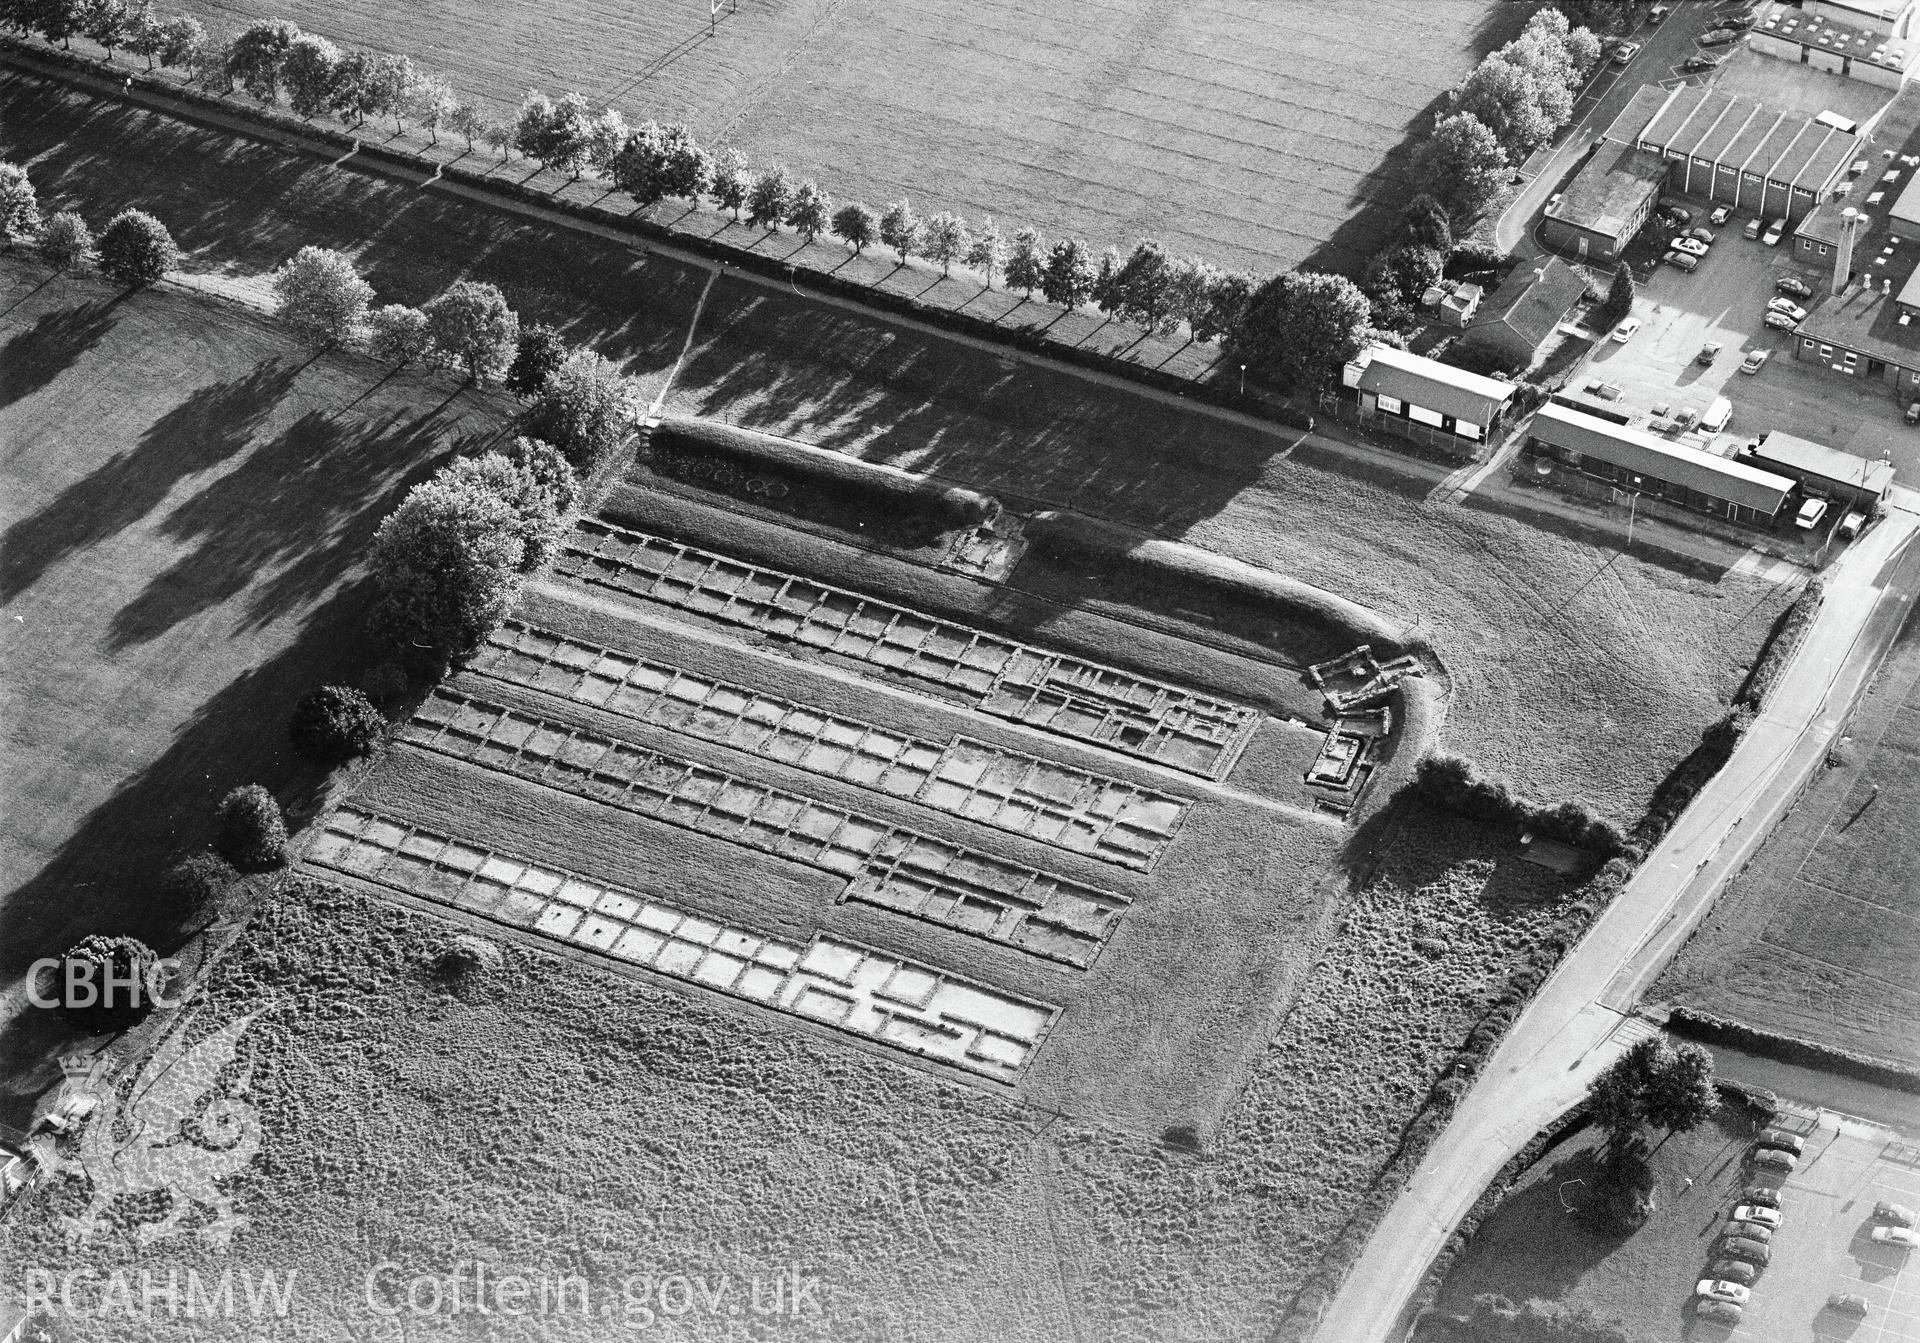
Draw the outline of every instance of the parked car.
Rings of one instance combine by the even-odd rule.
[[[1783,218],[1773,221],[1768,227],[1760,240],[1767,246],[1774,246],[1778,244],[1785,230],[1787,221]]]
[[[1776,291],[1781,294],[1803,299],[1811,298],[1814,292],[1810,285],[1793,276],[1780,276],[1775,283]]]
[[[1709,342],[1702,347],[1696,358],[1696,363],[1702,366],[1712,366],[1723,347],[1720,342]]]
[[[1802,530],[1811,530],[1818,526],[1828,509],[1828,501],[1821,499],[1806,499],[1795,514],[1795,525]]]
[[[1855,511],[1847,513],[1838,530],[1840,538],[1845,541],[1852,541],[1858,536],[1867,521],[1864,513]]]
[[[1736,1219],[1756,1223],[1776,1229],[1781,1225],[1782,1215],[1777,1207],[1764,1206],[1749,1204],[1738,1205],[1732,1215]]]
[[[1754,1152],[1749,1160],[1753,1169],[1789,1174],[1796,1168],[1798,1159],[1793,1153],[1776,1148],[1764,1148]]]
[[[1904,1227],[1913,1227],[1920,1219],[1912,1209],[1889,1202],[1876,1202],[1873,1212],[1874,1219]]]
[[[1677,226],[1683,227],[1692,223],[1694,216],[1689,209],[1672,201],[1663,199],[1659,203],[1658,212],[1662,218],[1669,219]]]
[[[1752,375],[1757,374],[1770,357],[1771,351],[1763,349],[1755,349],[1748,352],[1740,366],[1740,371],[1745,374]]]
[[[1699,258],[1688,253],[1676,251],[1667,251],[1661,259],[1664,264],[1670,265],[1689,273],[1697,269],[1699,262]]]
[[[1742,1260],[1763,1267],[1770,1262],[1770,1250],[1767,1245],[1755,1239],[1743,1237],[1729,1237],[1722,1242],[1719,1252],[1725,1256]]]
[[[1641,49],[1639,44],[1632,42],[1624,42],[1615,48],[1611,59],[1613,64],[1623,66],[1629,64]]]
[[[1761,1148],[1773,1148],[1786,1151],[1797,1157],[1804,1153],[1805,1140],[1804,1136],[1780,1128],[1769,1128],[1761,1133],[1755,1140],[1755,1146]]]
[[[1754,1185],[1746,1188],[1742,1195],[1742,1201],[1748,1204],[1763,1207],[1780,1207],[1780,1196],[1778,1190],[1764,1185]]]
[[[1745,1304],[1750,1296],[1750,1288],[1734,1282],[1709,1279],[1701,1279],[1697,1285],[1695,1295],[1712,1300],[1728,1301],[1737,1304]]]
[[[1764,227],[1764,223],[1761,219],[1756,217],[1743,228],[1743,236],[1749,240],[1754,240],[1760,237]]]
[[[1905,423],[1909,425],[1920,423],[1920,400],[1909,403],[1904,416]]]
[[[1707,1273],[1709,1277],[1749,1286],[1756,1280],[1759,1270],[1752,1264],[1732,1259],[1716,1259],[1708,1266]]]
[[[1702,46],[1714,46],[1723,45],[1738,40],[1741,35],[1739,30],[1722,26],[1702,32],[1698,40]]]
[[[1564,197],[1564,193],[1556,193],[1550,197],[1544,209],[1549,213],[1559,206]]]
[[[1666,4],[1655,4],[1648,10],[1647,21],[1649,25],[1658,25],[1667,17],[1670,11],[1670,6]]]
[[[1882,1226],[1874,1229],[1871,1234],[1872,1241],[1895,1245],[1905,1249],[1920,1248],[1920,1231],[1912,1228],[1895,1226]]]
[[[1734,1219],[1729,1219],[1721,1228],[1721,1234],[1726,1237],[1751,1239],[1762,1244],[1770,1244],[1774,1228],[1762,1224]]]
[[[1798,324],[1796,319],[1786,313],[1769,311],[1764,320],[1764,325],[1772,329],[1785,330],[1791,330]]]
[[[1697,256],[1706,256],[1708,249],[1707,244],[1689,236],[1681,236],[1673,239],[1670,245],[1673,250],[1684,252]]]
[[[1716,226],[1724,225],[1729,221],[1731,214],[1731,208],[1725,205],[1721,205],[1714,208],[1708,216],[1709,223]]]
[[[1711,229],[1704,226],[1699,226],[1688,230],[1686,236],[1709,246],[1715,241],[1717,236]]]
[[[1826,1304],[1826,1309],[1839,1313],[1864,1318],[1869,1311],[1869,1303],[1864,1296],[1849,1293],[1830,1295]]]
[[[1703,52],[1697,52],[1681,64],[1682,71],[1697,72],[1715,69],[1726,60],[1725,55]]]
[[[1737,1325],[1743,1317],[1743,1308],[1733,1303],[1696,1298],[1696,1318],[1731,1325]]]
[[[1768,300],[1767,307],[1769,311],[1784,313],[1793,317],[1796,321],[1803,320],[1807,311],[1788,298],[1783,296]]]
[[[1627,343],[1637,332],[1642,324],[1640,319],[1633,317],[1628,317],[1620,322],[1613,330],[1610,338],[1616,343]]]

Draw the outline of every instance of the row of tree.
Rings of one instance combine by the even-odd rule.
[[[1559,8],[1538,10],[1519,37],[1486,57],[1449,96],[1449,109],[1414,155],[1413,173],[1420,186],[1443,202],[1457,221],[1481,214],[1506,185],[1514,166],[1558,133],[1570,119],[1576,91],[1601,55],[1601,41],[1589,28],[1573,26]]]

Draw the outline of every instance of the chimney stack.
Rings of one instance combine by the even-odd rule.
[[[1856,239],[1866,217],[1863,212],[1849,205],[1841,212],[1839,241],[1837,247],[1831,289],[1833,295],[1840,295],[1846,287],[1851,276],[1851,265]]]

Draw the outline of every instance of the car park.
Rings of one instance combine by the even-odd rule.
[[[1707,342],[1696,357],[1696,363],[1702,366],[1712,366],[1723,347],[1720,342]]]
[[[1739,1259],[1763,1267],[1770,1262],[1770,1250],[1767,1244],[1752,1238],[1735,1236],[1725,1239],[1720,1246],[1720,1253],[1728,1257]]]
[[[1640,51],[1639,43],[1626,42],[1619,45],[1613,52],[1612,60],[1614,64],[1623,66],[1629,64]]]
[[[1699,262],[1699,258],[1686,252],[1668,251],[1662,256],[1662,263],[1670,265],[1689,273],[1697,269]]]
[[[1828,507],[1827,501],[1823,499],[1807,499],[1801,505],[1795,515],[1795,526],[1803,530],[1811,530],[1817,526],[1824,517]]]
[[[1732,1325],[1740,1323],[1743,1316],[1743,1308],[1739,1305],[1729,1302],[1696,1298],[1696,1318]]]
[[[1746,1204],[1737,1206],[1733,1214],[1734,1219],[1756,1223],[1777,1229],[1782,1222],[1782,1214],[1778,1208]]]
[[[1765,223],[1759,218],[1754,218],[1743,228],[1743,236],[1750,241],[1760,238]]]
[[[1697,256],[1705,256],[1708,250],[1707,245],[1692,237],[1686,236],[1681,236],[1673,239],[1670,245],[1673,250],[1684,252]]]
[[[1763,349],[1755,349],[1748,352],[1740,366],[1740,371],[1744,374],[1753,375],[1758,373],[1770,357],[1771,351]]]
[[[1698,40],[1702,46],[1713,46],[1724,45],[1737,40],[1741,35],[1738,30],[1725,27],[1719,27],[1705,31],[1701,34]]]
[[[1758,1276],[1758,1269],[1752,1264],[1737,1260],[1736,1259],[1715,1259],[1706,1271],[1710,1278],[1751,1286]]]
[[[1725,205],[1715,206],[1708,216],[1709,223],[1716,226],[1724,225],[1729,221],[1731,214],[1731,208]]]
[[[1797,1157],[1804,1153],[1805,1141],[1803,1136],[1783,1129],[1771,1128],[1762,1132],[1755,1140],[1755,1146],[1759,1148],[1772,1148],[1786,1151]]]
[[[1745,1304],[1750,1296],[1750,1288],[1737,1283],[1702,1278],[1697,1284],[1696,1295],[1708,1299],[1726,1301],[1738,1304]]]
[[[1844,1293],[1831,1295],[1826,1302],[1826,1309],[1842,1314],[1865,1317],[1869,1309],[1869,1304],[1865,1297],[1858,1294]]]
[[[1873,1213],[1874,1219],[1904,1227],[1913,1227],[1920,1219],[1912,1209],[1890,1202],[1876,1202]]]
[[[1774,246],[1778,244],[1785,230],[1787,222],[1785,219],[1777,219],[1770,224],[1760,240],[1767,246]]]
[[[1642,324],[1639,318],[1629,317],[1620,322],[1613,330],[1610,338],[1616,343],[1626,343],[1636,334]]]
[[[1775,1148],[1766,1148],[1754,1152],[1749,1162],[1754,1169],[1789,1174],[1796,1168],[1798,1159],[1793,1153]]]
[[[1715,69],[1725,61],[1725,55],[1697,52],[1682,63],[1682,70],[1689,72],[1699,72]]]
[[[1811,298],[1814,292],[1811,286],[1793,276],[1782,276],[1775,280],[1775,288],[1778,293],[1802,299]]]
[[[1791,330],[1798,324],[1795,318],[1785,313],[1769,311],[1764,320],[1764,325],[1772,329],[1783,330]]]
[[[1898,1246],[1905,1249],[1920,1248],[1920,1230],[1906,1227],[1890,1226],[1882,1226],[1874,1229],[1871,1234],[1872,1241]]]

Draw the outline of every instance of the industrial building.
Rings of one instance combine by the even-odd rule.
[[[1853,5],[1842,0],[1818,0],[1801,8],[1774,5],[1751,32],[1747,44],[1757,53],[1806,65],[1874,85],[1898,89],[1905,83],[1920,56],[1920,44],[1907,35],[1913,0],[1887,5],[1868,0]]]
[[[1371,344],[1344,368],[1343,385],[1357,391],[1361,419],[1376,427],[1465,456],[1475,456],[1499,427],[1515,390],[1513,385],[1387,346]]]
[[[1795,487],[1795,480],[1776,472],[1673,443],[1645,431],[1617,424],[1552,401],[1539,409],[1531,423],[1523,456],[1545,458],[1621,491],[1745,524],[1767,526],[1775,520]]]
[[[1806,496],[1836,500],[1850,510],[1875,515],[1894,484],[1895,468],[1890,460],[1866,458],[1775,430],[1740,449],[1736,461],[1794,480]]]
[[[1614,262],[1652,215],[1668,168],[1661,158],[1630,145],[1606,140],[1595,150],[1555,203],[1544,212],[1538,233],[1544,244],[1584,260]]]

